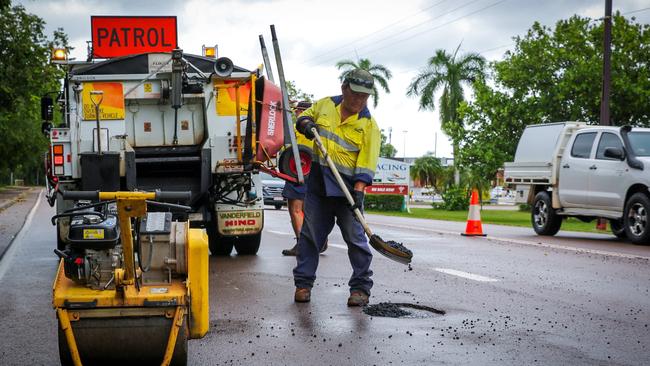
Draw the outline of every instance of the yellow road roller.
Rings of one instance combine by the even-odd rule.
[[[173,214],[190,208],[177,203],[187,201],[191,192],[117,192],[67,191],[62,193],[63,199],[76,201],[72,208],[53,217],[52,222],[62,217],[69,217],[70,223],[65,249],[54,249],[60,260],[53,286],[52,303],[58,319],[59,354],[62,365],[187,365],[187,339],[202,338],[209,330],[208,293],[208,240],[204,229],[191,228],[183,215]]]

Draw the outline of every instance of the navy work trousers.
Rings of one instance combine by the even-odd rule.
[[[369,295],[373,284],[371,277],[373,273],[370,269],[372,255],[362,226],[355,218],[346,199],[342,197],[327,197],[308,191],[305,198],[304,207],[304,221],[298,242],[297,266],[293,270],[295,286],[299,288],[312,288],[315,280],[319,259],[319,252],[326,241],[336,222],[348,247],[348,256],[353,269],[352,275],[349,281],[350,291],[360,290]]]

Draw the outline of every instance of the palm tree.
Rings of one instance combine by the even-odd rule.
[[[457,58],[457,54],[460,47],[460,43],[453,54],[449,54],[444,50],[440,49],[436,50],[435,55],[429,59],[425,69],[413,79],[407,90],[407,96],[419,96],[419,110],[435,110],[434,94],[442,88],[442,94],[438,102],[441,128],[448,136],[452,137],[453,153],[455,159],[458,155],[460,139],[463,134],[458,132],[463,130],[462,120],[459,119],[457,111],[460,103],[464,100],[463,85],[472,84],[475,80],[483,77],[483,71],[485,63],[485,59],[477,53],[468,53]],[[460,179],[457,167],[455,167],[455,184],[459,184]]]
[[[419,180],[424,187],[432,187],[437,191],[439,191],[439,183],[442,179],[444,174],[444,170],[439,159],[430,155],[426,155],[415,160],[413,165],[411,166],[410,171],[411,178],[415,180]]]
[[[336,63],[336,67],[340,70],[343,70],[339,77],[339,78],[342,83],[348,73],[355,69],[362,69],[367,71],[372,75],[376,82],[373,87],[373,93],[372,97],[373,101],[373,107],[377,107],[379,99],[377,85],[378,83],[386,93],[390,93],[388,82],[392,77],[392,73],[385,66],[378,64],[374,64],[368,59],[361,58],[358,62],[358,64],[351,60],[343,60]]]

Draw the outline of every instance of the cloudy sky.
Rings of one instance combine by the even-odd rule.
[[[512,37],[524,34],[535,21],[550,26],[575,14],[596,19],[604,15],[604,0],[346,0],[196,0],[174,1],[146,0],[14,0],[13,4],[22,3],[27,10],[45,19],[48,33],[59,27],[63,27],[75,49],[70,57],[86,58],[86,41],[90,40],[90,15],[177,15],[179,45],[185,52],[200,54],[203,45],[218,44],[220,56],[228,56],[239,66],[254,70],[262,61],[258,36],[263,35],[269,48],[271,44],[269,25],[274,23],[278,35],[287,80],[295,81],[298,87],[318,98],[340,93],[339,72],[334,65],[338,60],[367,58],[390,69],[394,74],[389,83],[391,94],[380,93],[379,107],[370,110],[387,136],[392,129],[392,143],[398,150],[398,156],[417,157],[435,149],[437,135],[437,156],[451,157],[451,146],[441,131],[437,111],[418,111],[417,100],[405,96],[406,87],[437,49],[445,49],[451,52],[462,42],[461,52],[479,52],[489,60],[499,60],[513,45]],[[650,23],[650,0],[613,0],[613,8],[641,23]]]

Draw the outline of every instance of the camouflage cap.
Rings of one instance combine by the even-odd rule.
[[[348,83],[352,91],[361,93],[370,94],[374,94],[373,90],[374,80],[373,76],[367,71],[362,69],[354,69],[348,73],[345,77],[344,81]]]

